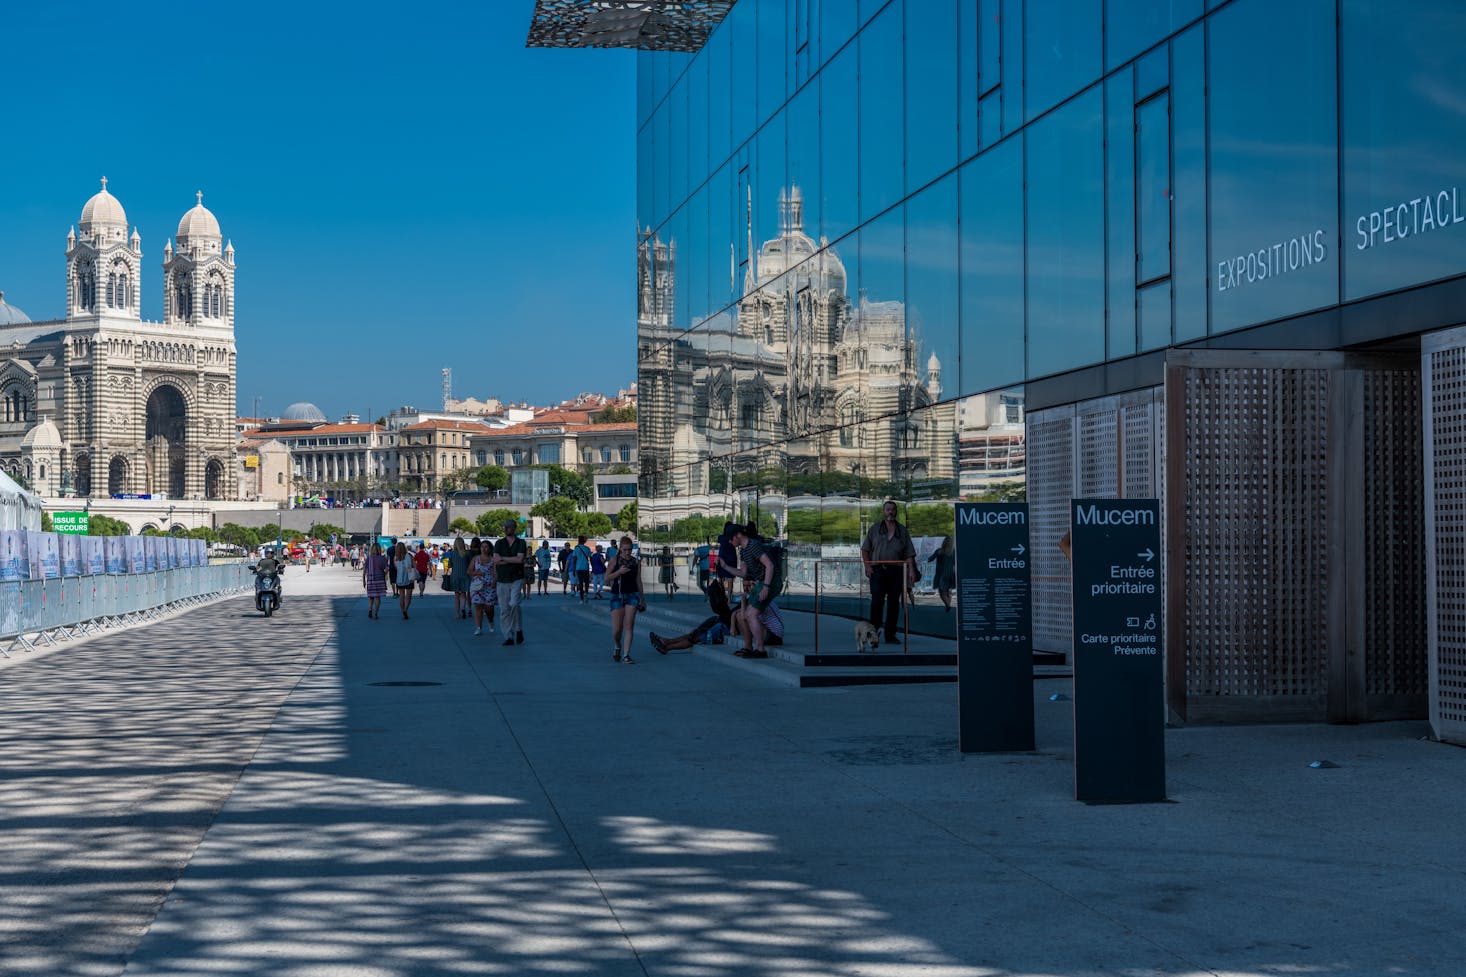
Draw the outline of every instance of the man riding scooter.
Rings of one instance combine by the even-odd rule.
[[[284,565],[274,557],[274,549],[266,549],[262,558],[251,568],[256,574],[255,588],[256,606],[268,617],[279,607],[281,599],[281,581]]]

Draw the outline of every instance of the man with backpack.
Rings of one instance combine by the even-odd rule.
[[[592,552],[587,545],[587,539],[586,535],[581,535],[575,548],[572,553],[571,561],[574,568],[577,590],[581,604],[587,603],[591,577],[592,563]]]

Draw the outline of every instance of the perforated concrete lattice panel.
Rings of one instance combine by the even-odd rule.
[[[1433,732],[1441,739],[1466,745],[1466,328],[1458,328],[1422,337],[1427,563],[1427,616],[1429,695],[1429,716]]]
[[[1169,519],[1167,703],[1186,721],[1361,721],[1423,714],[1423,620],[1420,613],[1424,562],[1419,442],[1420,414],[1416,371],[1396,358],[1328,353],[1182,351],[1167,357]]]
[[[1071,498],[1155,498],[1160,461],[1160,388],[1156,388],[1032,412],[1028,416],[1028,491],[1033,559],[1034,615],[1034,649],[1070,653],[1072,649],[1072,584],[1070,566],[1056,544],[1069,528]]]

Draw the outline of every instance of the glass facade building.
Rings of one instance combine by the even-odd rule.
[[[1424,662],[1427,617],[1444,597],[1424,559],[1446,524],[1432,515],[1445,477],[1427,451],[1449,390],[1431,391],[1430,333],[1466,321],[1466,201],[1460,191],[1466,109],[1466,7],[1456,0],[737,0],[696,51],[643,50],[638,56],[638,336],[643,533],[695,543],[726,516],[754,517],[789,542],[793,570],[853,553],[874,506],[896,497],[915,533],[935,543],[952,528],[952,500],[1028,497],[1039,537],[1064,531],[1070,496],[1151,494],[1166,498],[1171,705],[1210,692],[1192,655],[1204,629],[1187,603],[1205,568],[1247,558],[1272,568],[1248,586],[1266,615],[1310,600],[1285,591],[1303,573],[1336,573],[1351,515],[1383,503],[1423,542],[1397,568],[1413,617],[1387,645]],[[1325,568],[1237,555],[1202,517],[1213,489],[1230,480],[1256,491],[1214,502],[1268,515],[1256,530],[1264,550],[1296,511],[1324,511]],[[1327,679],[1329,656],[1377,623],[1349,618],[1347,594],[1385,583],[1339,581],[1325,585],[1323,616],[1340,622],[1298,659]],[[1052,609],[1050,639],[1067,648],[1067,566],[1043,537],[1034,539],[1040,617]],[[1412,483],[1395,502],[1339,488],[1340,468],[1363,457],[1380,466],[1379,479]],[[1237,668],[1258,670],[1285,613],[1249,626],[1260,637]],[[1296,499],[1279,493],[1290,464],[1300,472]],[[1354,558],[1368,569],[1380,554],[1366,538]],[[1338,417],[1364,417],[1362,436]]]

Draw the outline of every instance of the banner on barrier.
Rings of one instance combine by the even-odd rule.
[[[25,547],[25,530],[0,530],[0,581],[18,581],[28,576],[28,570],[23,568],[23,559]]]
[[[127,566],[124,537],[109,536],[102,538],[104,556],[105,572],[109,574],[125,574]]]
[[[83,574],[100,575],[106,573],[104,537],[83,536],[79,537],[82,555],[81,560]]]
[[[145,537],[128,536],[123,538],[126,561],[127,572],[138,574],[146,572]]]
[[[61,569],[61,575],[65,577],[76,577],[83,574],[81,550],[81,541],[83,537],[72,534],[57,534],[60,547]]]
[[[150,573],[157,572],[160,568],[159,564],[160,544],[161,538],[156,536],[139,537],[143,542],[144,564],[143,571]]]
[[[33,564],[38,552],[40,561],[40,576],[45,579],[53,579],[61,576],[61,570],[59,536],[54,533],[40,532],[35,534],[37,547],[32,556]],[[33,576],[35,571],[33,567]]]

